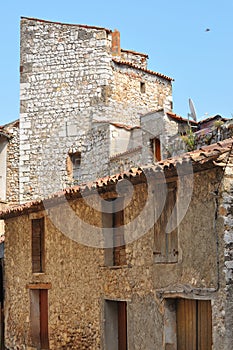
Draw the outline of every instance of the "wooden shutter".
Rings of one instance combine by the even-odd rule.
[[[177,350],[211,350],[212,346],[212,326],[211,305],[210,301],[181,299],[177,299]]]
[[[165,224],[167,228],[168,223],[169,221],[172,225],[173,229],[172,231],[168,233],[167,231],[166,236],[167,261],[170,262],[177,262],[178,258],[178,237],[177,216],[176,206],[177,190],[177,186],[176,182],[172,182],[167,184],[167,188],[168,192],[167,195],[167,200],[165,205],[166,215],[166,220]]]
[[[154,199],[155,221],[156,219],[154,226],[154,256],[155,262],[165,262],[166,260],[166,237],[165,230],[166,218],[166,214],[164,202],[164,199],[166,195],[166,191],[164,187],[158,184],[155,186],[154,193]]]
[[[127,350],[127,303],[124,301],[119,301],[118,304],[118,350]]]
[[[196,334],[197,330],[196,328],[197,324],[196,319],[196,300],[178,299],[177,302],[177,349],[182,350],[197,350],[196,343]]]
[[[49,349],[48,329],[48,290],[42,290],[44,289],[40,290],[40,337],[41,349]]]
[[[39,218],[41,219],[33,219],[32,222],[32,272],[36,273],[37,272],[43,272],[44,268],[44,218]]]
[[[154,161],[156,162],[161,160],[161,145],[160,140],[161,139],[155,138],[152,140],[153,144],[153,149]]]
[[[154,197],[155,196],[154,202],[155,208],[155,218],[157,218],[160,211],[161,213],[160,217],[157,220],[154,226],[154,258],[155,262],[177,262],[178,256],[178,230],[176,226],[177,224],[177,216],[175,211],[174,216],[171,216],[173,211],[175,207],[176,201],[177,190],[176,182],[167,183],[167,193],[162,185],[155,185]],[[167,225],[170,220],[172,220],[172,228],[174,225],[174,229],[169,233],[166,232]],[[165,204],[164,202],[164,198],[166,195]]]
[[[124,221],[124,214],[123,210],[120,210],[120,204],[114,206],[113,215],[113,227],[115,228],[114,233],[114,238],[113,236],[114,242],[113,254],[114,256],[114,265],[118,266],[126,264],[125,244],[124,237],[124,231],[123,227]]]
[[[198,301],[197,309],[198,317],[198,350],[211,350],[212,348],[212,319],[211,302],[209,301]]]

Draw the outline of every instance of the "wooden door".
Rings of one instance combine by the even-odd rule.
[[[119,301],[118,304],[118,350],[127,350],[127,303],[124,301]]]
[[[211,350],[212,346],[212,326],[211,305],[210,301],[181,299],[177,299],[177,350]]]
[[[40,292],[40,337],[41,349],[49,349],[48,330],[48,290],[41,289]]]

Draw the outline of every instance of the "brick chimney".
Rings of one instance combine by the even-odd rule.
[[[120,38],[120,33],[119,31],[115,29],[113,33],[112,31],[112,55],[115,56],[121,56]]]

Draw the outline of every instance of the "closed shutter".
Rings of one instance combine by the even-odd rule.
[[[48,290],[40,290],[40,335],[41,349],[49,349],[48,329]]]
[[[39,272],[43,272],[44,266],[43,267],[44,251],[44,218],[39,218],[41,219],[33,219],[32,222],[32,272],[36,273]]]
[[[177,299],[177,350],[211,350],[212,346],[212,326],[211,305],[210,301],[181,299]]]
[[[159,184],[155,186],[154,196],[155,196],[154,204],[155,208],[155,216],[156,222],[154,226],[154,256],[155,262],[171,262],[169,263],[177,262],[178,258],[178,238],[177,217],[176,208],[175,210],[177,191],[177,187],[176,182],[167,183],[167,192],[164,187]],[[166,231],[168,223],[172,224],[173,231],[167,233]],[[159,216],[160,211],[161,215]]]
[[[118,266],[126,264],[125,244],[124,237],[124,226],[123,228],[124,220],[124,214],[123,210],[116,211],[119,209],[117,207],[121,208],[120,207],[120,203],[119,205],[114,207],[113,222],[113,227],[115,228],[114,233],[114,265]]]

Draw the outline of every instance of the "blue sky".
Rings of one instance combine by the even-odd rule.
[[[121,44],[122,48],[149,53],[149,68],[174,78],[173,91],[174,112],[185,117],[189,111],[188,102],[190,96],[193,100],[196,108],[198,119],[215,114],[220,114],[226,117],[232,117],[233,111],[233,90],[232,86],[233,78],[233,47],[232,43],[233,33],[232,19],[233,15],[233,0],[216,1],[204,0],[189,1],[185,0],[169,1],[146,0],[142,1],[120,0],[115,1],[93,0],[86,1],[72,0],[60,1],[48,0],[32,1],[27,0],[3,1],[0,7],[0,43],[1,47],[0,64],[0,125],[19,118],[19,28],[20,16],[32,17],[68,23],[75,23],[102,26],[112,29],[117,28],[121,33]],[[206,31],[208,27],[210,31]]]

